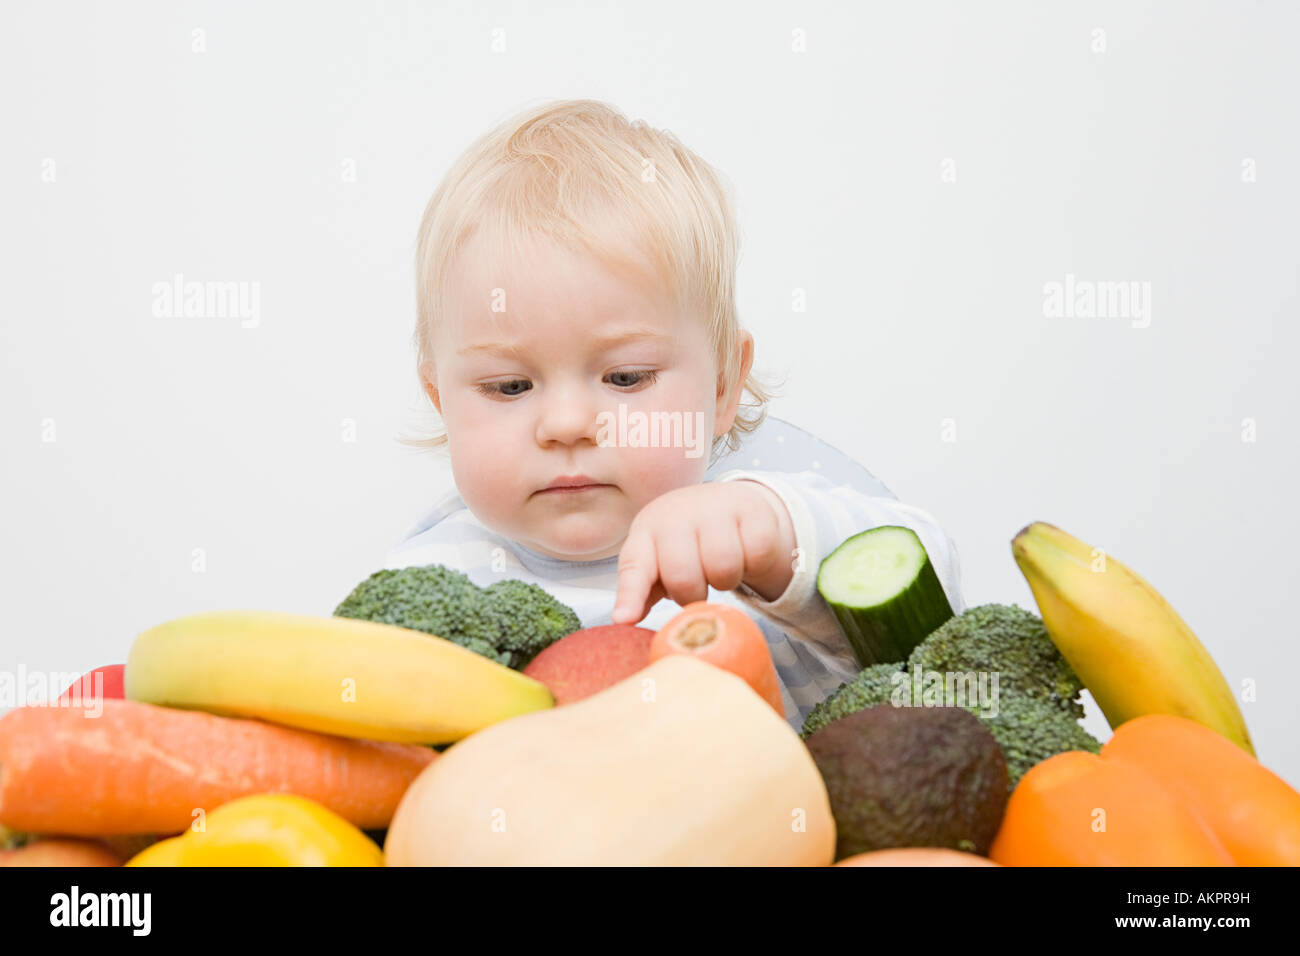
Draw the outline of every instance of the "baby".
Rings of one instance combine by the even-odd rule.
[[[849,535],[881,525],[905,525],[917,531],[956,613],[962,610],[955,548],[931,517],[912,507],[833,484],[814,472],[731,470],[705,481],[711,458],[734,447],[763,420],[767,391],[752,373],[754,341],[738,324],[734,292],[738,232],[729,200],[713,170],[669,133],[632,122],[602,103],[582,100],[548,103],[490,130],[455,162],[424,211],[417,250],[419,375],[446,431],[426,443],[446,446],[456,486],[387,558],[386,568],[438,563],[466,572],[480,586],[513,577],[539,584],[578,613],[584,627],[623,622],[657,629],[689,602],[704,600],[741,605],[759,621],[781,680],[786,719],[798,730],[810,710],[858,670],[851,650],[814,585],[819,562]]]

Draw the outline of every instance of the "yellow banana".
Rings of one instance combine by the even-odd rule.
[[[434,744],[452,742],[499,721],[554,705],[546,685],[449,641],[404,628],[352,619],[254,611],[228,611],[197,614],[172,620],[138,635],[131,648],[125,671],[126,698],[159,705],[202,710],[221,715],[252,718],[340,736],[396,742]]]
[[[1185,622],[1152,586],[1128,567],[1048,523],[1036,522],[1021,530],[1012,541],[1012,552],[1034,595],[1049,636],[1094,697],[1112,727],[1147,713],[1167,713],[1189,718],[1215,730],[1254,756],[1254,750],[1242,713],[1220,669]]]

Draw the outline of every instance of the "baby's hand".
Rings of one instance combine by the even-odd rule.
[[[655,603],[665,596],[681,605],[707,599],[709,586],[719,590],[732,590],[743,582],[766,600],[776,600],[787,587],[793,574],[792,554],[796,545],[792,520],[781,498],[763,484],[748,479],[727,482],[699,484],[670,491],[649,502],[634,518],[619,556],[618,589],[612,622],[633,624],[643,619]]]

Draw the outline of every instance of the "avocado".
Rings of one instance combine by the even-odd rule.
[[[896,847],[943,847],[986,855],[1000,825],[1009,795],[1007,768],[1000,746],[979,718],[964,708],[881,705],[861,710],[827,724],[805,740],[826,785],[837,830],[837,856],[839,860],[864,852]]]

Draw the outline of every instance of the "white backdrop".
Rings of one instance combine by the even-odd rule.
[[[1135,568],[1170,600],[1208,647],[1234,688],[1254,680],[1256,699],[1242,705],[1262,760],[1300,786],[1296,680],[1297,397],[1299,7],[1293,3],[933,4],[664,2],[651,5],[318,3],[6,3],[0,18],[0,81],[6,91],[0,169],[0,256],[5,274],[0,409],[4,455],[3,668],[73,672],[122,659],[139,630],[202,609],[249,607],[324,614],[381,560],[447,479],[441,463],[394,440],[428,425],[411,352],[414,236],[423,206],[451,160],[489,125],[542,98],[594,97],[677,134],[730,179],[744,232],[739,292],[743,321],[757,336],[757,366],[789,380],[773,411],[835,444],[943,523],[960,548],[966,601],[1035,604],[1010,555],[1009,539],[1030,520],[1049,520]],[[153,289],[183,279],[243,283],[258,294],[256,319],[169,317]],[[1118,318],[1052,317],[1044,288],[1074,281],[1135,283],[1150,294]],[[1086,725],[1104,738],[1106,724],[1092,707]]]

